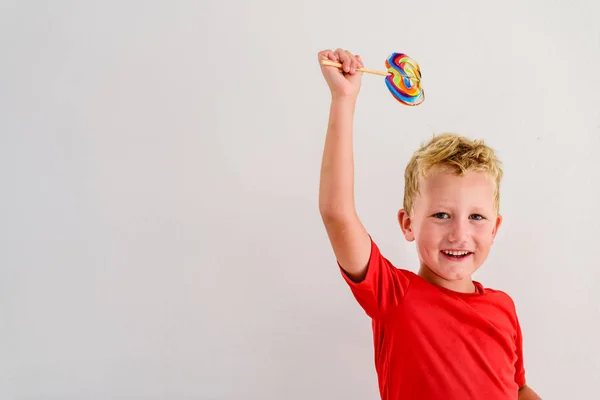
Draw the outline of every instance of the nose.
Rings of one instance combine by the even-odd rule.
[[[448,240],[453,243],[466,243],[468,239],[469,234],[468,227],[468,222],[463,220],[458,219],[454,219],[449,232],[448,236]]]

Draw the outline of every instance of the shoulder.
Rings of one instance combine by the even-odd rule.
[[[516,307],[514,302],[511,296],[504,291],[485,287],[485,293],[491,301],[497,302],[502,304],[508,307],[511,311],[516,312]]]
[[[513,300],[510,295],[506,292],[505,291],[491,288],[485,287],[485,293],[489,295],[498,299],[502,299],[503,300],[514,304]]]
[[[504,291],[496,289],[485,287],[485,292],[488,294],[493,295],[510,300],[511,302],[512,300],[512,299],[509,294]]]
[[[385,256],[378,245],[376,241],[375,242],[371,236],[371,253],[369,262],[369,266],[372,264],[376,264],[378,261],[382,261],[394,275],[405,279],[410,282],[413,278],[417,276],[417,274],[409,270],[403,268],[399,268],[395,266],[393,262]]]

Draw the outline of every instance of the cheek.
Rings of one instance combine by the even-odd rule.
[[[477,253],[478,253],[476,258],[481,261],[483,259],[487,258],[493,243],[492,235],[490,227],[486,227],[478,231],[476,235],[474,235],[474,240],[476,245]]]
[[[493,234],[492,236],[493,227],[488,225],[484,225],[486,226],[481,226],[476,228],[473,233],[473,237],[478,245],[485,246],[489,247],[493,241]]]
[[[443,240],[444,236],[444,232],[440,227],[435,225],[429,226],[421,226],[419,232],[415,231],[415,239],[417,243],[417,247],[421,255],[423,256],[432,255],[430,254],[436,255],[439,249],[439,243]]]

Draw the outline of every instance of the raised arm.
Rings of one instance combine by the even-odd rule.
[[[343,72],[335,67],[321,65],[322,72],[331,91],[330,117],[326,137],[321,168],[319,195],[319,210],[335,255],[341,267],[353,280],[359,281],[365,277],[371,249],[370,237],[360,220],[355,209],[354,194],[353,121],[356,101],[360,88],[362,73],[354,71],[363,66],[360,56],[355,56],[347,51],[339,49],[335,51],[326,50],[319,52],[319,62],[324,59],[343,63]]]

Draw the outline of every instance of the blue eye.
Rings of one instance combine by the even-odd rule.
[[[482,220],[485,219],[482,215],[478,214],[472,214],[470,217],[470,219],[478,220]]]
[[[446,213],[444,212],[440,212],[435,214],[432,216],[438,219],[448,219],[449,217],[450,216]]]

